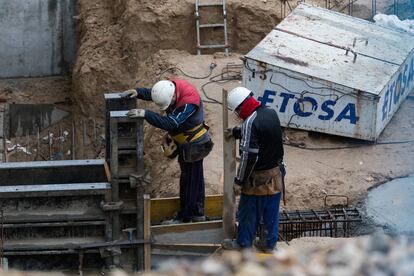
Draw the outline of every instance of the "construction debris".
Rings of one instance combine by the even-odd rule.
[[[414,275],[414,241],[405,237],[393,238],[383,235],[373,235],[375,236],[352,239],[344,239],[339,244],[322,248],[300,248],[302,247],[280,249],[271,255],[258,255],[251,251],[238,252],[234,251],[227,251],[196,263],[183,260],[171,260],[161,264],[157,271],[153,273],[145,273],[144,275],[234,275],[243,276],[252,275],[256,276],[275,275],[380,275]]]

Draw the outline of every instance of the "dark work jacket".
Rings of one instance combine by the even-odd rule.
[[[259,106],[243,123],[237,137],[241,139],[239,148],[241,160],[236,177],[240,182],[245,183],[253,171],[269,170],[278,166],[278,162],[283,160],[284,150],[282,140],[282,133],[279,119],[275,110],[263,106]]]

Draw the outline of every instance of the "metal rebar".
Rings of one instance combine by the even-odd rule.
[[[62,127],[60,123],[59,123],[58,127],[59,135],[58,133],[59,137],[59,141],[58,139],[59,145],[59,159],[62,160],[64,155],[63,142],[64,140],[62,131]]]
[[[290,212],[282,211],[280,214],[280,223],[279,221],[281,235],[283,235],[288,240],[302,236],[324,236],[337,237],[342,236],[344,237],[349,236],[348,230],[351,223],[356,223],[362,221],[359,211],[355,208],[341,208],[339,209],[333,209],[318,211],[313,210],[307,211],[298,211],[298,210]]]
[[[76,159],[75,150],[75,137],[76,131],[74,123],[74,121],[72,118],[72,127],[71,144],[71,154],[72,160],[75,160]]]
[[[97,135],[96,124],[96,120],[94,119],[92,119],[93,125],[93,143],[96,151],[96,149],[98,144],[97,141]]]
[[[48,131],[48,139],[49,155],[49,160],[52,160],[52,142],[51,133],[49,129]]]
[[[15,153],[15,161],[18,161],[18,156],[17,158],[18,154],[18,145],[19,145],[18,141],[18,137],[16,135],[15,140],[15,149],[14,147]]]
[[[2,270],[3,268],[4,250],[4,226],[3,228],[4,222],[4,212],[2,208],[0,211],[1,229],[0,246],[0,258],[1,258],[0,263]]]
[[[86,125],[84,120],[82,120],[82,127],[83,131],[82,136],[82,149],[83,157],[85,160],[86,156]]]
[[[36,150],[36,154],[34,160],[35,161],[36,161],[40,153],[39,154],[40,148],[40,127],[38,127],[37,130],[37,135]]]
[[[26,134],[26,152],[25,150],[26,154],[26,160],[31,161],[30,158],[30,147],[29,134]]]

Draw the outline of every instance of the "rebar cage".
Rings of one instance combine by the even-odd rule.
[[[322,237],[348,237],[350,234],[350,228],[362,220],[360,213],[356,208],[333,208],[335,209],[321,210],[317,211],[313,210],[297,211],[288,211],[290,212],[283,211],[280,213],[279,226],[279,239],[286,241],[301,237],[321,236]]]

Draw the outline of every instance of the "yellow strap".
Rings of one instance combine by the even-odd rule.
[[[195,131],[203,125],[201,124],[195,127],[184,132],[173,136],[171,137],[179,144],[183,144],[197,140],[199,138],[207,132],[207,128],[205,127],[204,127],[189,141],[187,141],[188,134],[184,134],[190,132]]]

